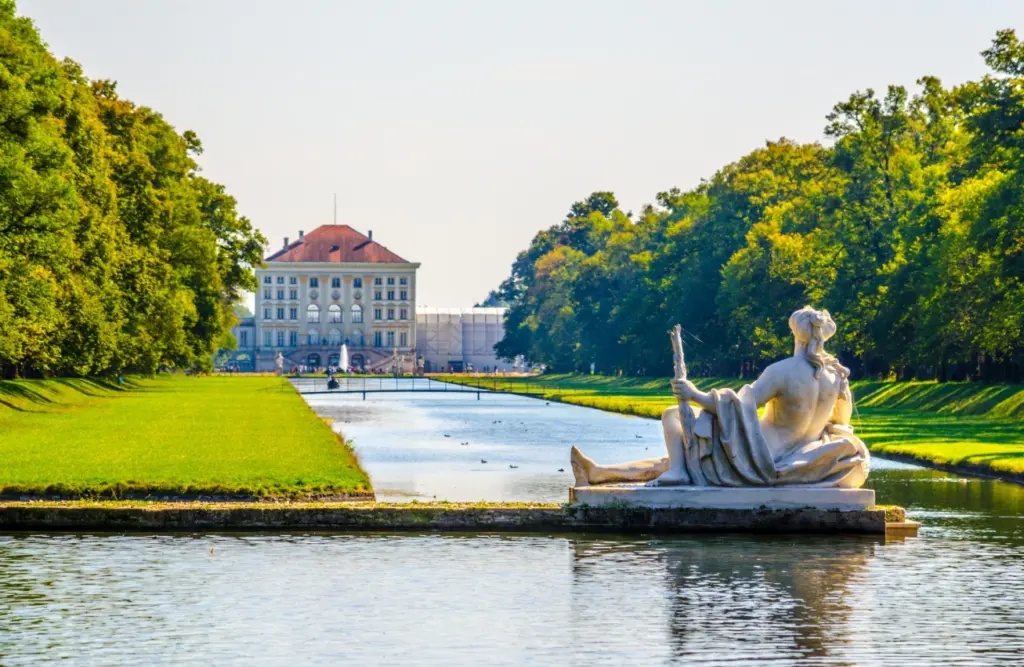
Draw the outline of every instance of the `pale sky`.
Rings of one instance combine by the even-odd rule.
[[[411,261],[420,261],[418,304],[451,307],[473,305],[508,274],[510,263],[537,231],[561,220],[572,203],[597,190],[614,190],[624,208],[637,211],[660,190],[689,187],[772,138],[819,141],[829,108],[855,90],[897,83],[910,86],[923,74],[939,76],[947,85],[978,77],[986,70],[979,55],[999,28],[1023,28],[1024,4],[1018,1],[703,2],[507,1],[149,0],[19,0],[19,13],[33,18],[53,52],[80,61],[88,77],[115,79],[122,96],[160,111],[179,131],[194,129],[203,141],[202,170],[236,197],[240,208],[278,249],[283,239],[332,221],[332,194],[338,193],[338,222],[353,225]]]

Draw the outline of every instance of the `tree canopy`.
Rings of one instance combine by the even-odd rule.
[[[119,97],[114,82],[88,80],[77,62],[54,59],[29,18],[17,17],[13,0],[0,0],[0,375],[91,374],[129,370],[151,372],[161,365],[208,367],[217,348],[229,341],[239,291],[256,288],[252,267],[260,263],[264,239],[236,209],[236,201],[219,185],[200,176],[196,159],[203,149],[193,131],[177,132],[159,113]]]
[[[982,54],[990,72],[980,80],[947,89],[935,77],[922,77],[914,91],[892,85],[881,95],[868,88],[836,104],[826,120],[827,145],[775,140],[726,166],[693,189],[664,191],[634,219],[621,211],[612,193],[600,192],[572,205],[564,220],[538,233],[528,248],[519,254],[495,297],[512,305],[506,314],[506,336],[495,348],[506,359],[519,355],[561,371],[583,371],[593,362],[602,372],[653,375],[671,372],[671,353],[665,331],[679,321],[687,332],[687,360],[698,373],[727,375],[750,374],[789,351],[788,313],[806,304],[829,309],[840,329],[831,346],[860,377],[1021,380],[1024,372],[1024,46],[1012,30],[1004,30]]]

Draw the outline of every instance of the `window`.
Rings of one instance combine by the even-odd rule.
[[[399,284],[404,286],[408,284],[408,280],[407,277],[401,277],[399,280]]]
[[[387,319],[390,320],[394,320],[395,318],[395,309],[393,308],[388,308],[387,311]]]
[[[263,283],[268,285],[273,283],[272,282],[272,277],[268,275],[263,277]]]
[[[284,284],[284,276],[277,276],[277,278],[276,280],[277,284]]]
[[[334,323],[342,323],[342,311],[340,306],[336,304],[329,305],[329,322]]]
[[[374,331],[374,347],[381,347],[383,343],[382,338],[382,331]]]
[[[277,332],[277,347],[284,347],[285,337],[285,332],[282,330]]]
[[[375,290],[374,293],[374,299],[378,301],[382,299],[382,291],[380,290]]]
[[[319,307],[315,304],[310,304],[307,309],[307,323],[320,323],[320,311]]]
[[[341,338],[341,331],[338,329],[331,329],[328,334],[328,344],[334,346],[340,345],[342,341]]]
[[[395,332],[393,331],[386,332],[387,340],[387,347],[394,347],[395,343]]]
[[[311,345],[320,345],[319,332],[315,329],[310,329],[307,334],[308,344]]]
[[[289,278],[289,284],[292,285],[297,285],[297,277],[293,276],[292,276],[290,277]]]
[[[401,332],[399,337],[399,341],[400,346],[404,347],[408,347],[408,332]]]
[[[289,299],[292,300],[297,300],[297,290],[293,289],[292,289],[290,290],[289,291]]]
[[[279,307],[276,309],[277,313],[277,320],[284,320],[284,309],[283,307]]]
[[[352,323],[358,324],[363,322],[363,314],[361,306],[357,304],[355,304],[351,307]]]
[[[374,285],[378,286],[382,284],[382,279],[379,277],[375,277],[374,280]]]
[[[407,320],[408,318],[408,309],[406,308],[401,308],[399,312],[399,319],[402,320]]]
[[[334,288],[340,288],[341,286],[341,281],[340,277],[333,277],[331,280],[331,287]]]
[[[264,331],[264,346],[268,347],[272,346],[272,333],[269,331]]]
[[[389,301],[393,301],[395,297],[395,291],[393,290],[388,290],[387,293],[387,298]]]
[[[295,330],[291,330],[289,333],[289,347],[297,347],[298,343],[298,332]]]
[[[297,319],[297,313],[298,309],[294,307],[293,307],[289,309],[289,320],[296,321]]]
[[[318,288],[319,286],[319,280],[317,277],[314,277],[310,278],[309,284],[311,288]]]
[[[355,345],[359,346],[363,346],[364,344],[363,334],[361,330],[357,329],[352,332],[352,339]]]
[[[353,287],[356,288],[362,288],[362,278],[357,277],[353,279]]]
[[[263,309],[263,319],[266,320],[272,320],[272,309],[268,307]]]
[[[284,298],[284,290],[282,289],[278,289],[277,292],[277,299],[279,300],[283,300]]]
[[[243,330],[239,332],[239,347],[248,347],[248,332]]]
[[[392,277],[388,277],[387,280],[387,285],[392,286],[395,284],[395,279]]]
[[[263,299],[268,300],[272,299],[272,290],[268,288],[263,290]]]
[[[382,313],[382,309],[380,308],[374,308],[374,320],[379,320],[383,319]]]
[[[400,300],[404,301],[408,300],[408,294],[406,290],[401,290],[400,293]]]

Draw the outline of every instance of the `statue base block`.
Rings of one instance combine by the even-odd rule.
[[[694,486],[648,487],[642,484],[605,484],[601,485],[571,487],[569,494],[570,503],[596,507],[634,507],[654,509],[688,508],[693,509],[734,509],[738,510],[767,509],[796,509],[807,508],[821,510],[857,511],[874,508],[875,502],[875,490],[792,486],[776,487],[698,487]]]

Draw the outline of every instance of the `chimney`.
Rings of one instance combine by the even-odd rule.
[[[301,242],[303,239],[304,234],[303,230],[299,230],[298,235],[298,240]]]
[[[369,241],[373,242],[373,235],[372,230],[368,230],[368,237]]]
[[[288,237],[284,237],[283,241],[284,245],[284,249],[287,249],[289,244],[289,240]]]

